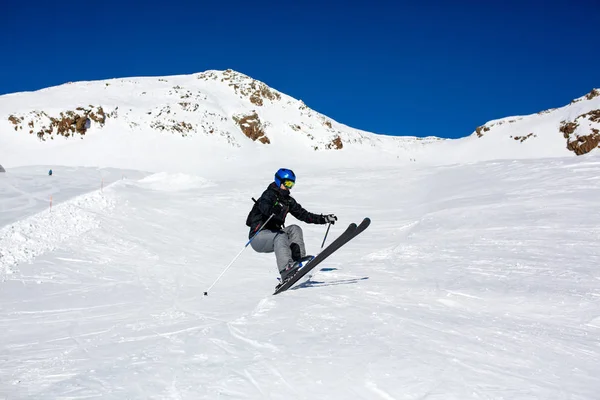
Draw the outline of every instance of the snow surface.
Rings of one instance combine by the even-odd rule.
[[[370,216],[372,227],[325,262],[309,281],[281,295],[272,296],[277,277],[274,256],[246,250],[206,297],[202,295],[248,240],[244,221],[254,196],[258,196],[272,177],[271,173],[239,179],[232,175],[219,179],[185,173],[127,174],[84,168],[55,168],[51,178],[44,167],[26,167],[0,175],[2,218],[0,272],[0,399],[198,399],[203,398],[290,399],[597,399],[600,391],[600,227],[600,215],[595,211],[600,193],[600,157],[483,162],[442,167],[360,165],[312,172],[309,165],[297,167],[299,181],[292,193],[309,211],[338,214],[339,221],[330,231],[328,243],[349,223]],[[318,252],[326,227],[301,223],[309,251]],[[44,202],[49,193],[65,193],[65,198],[50,211]],[[112,183],[98,189],[98,176],[110,173]],[[4,193],[15,193],[23,199],[18,201]]]
[[[284,94],[257,107],[241,91],[258,84],[240,73],[209,71],[203,74],[158,78],[131,78],[68,84],[35,92],[0,96],[0,162],[8,171],[0,174],[0,399],[410,399],[445,400],[492,399],[597,400],[600,396],[600,214],[596,211],[600,192],[600,156],[597,150],[578,158],[568,151],[558,124],[600,107],[600,96],[540,114],[489,121],[490,131],[456,140],[393,138],[357,130],[332,120]],[[254,198],[261,194],[279,167],[291,168],[299,175],[293,194],[308,211],[337,214],[339,222],[329,231],[328,243],[348,225],[367,216],[373,220],[369,229],[322,264],[309,279],[281,295],[273,296],[277,273],[274,256],[244,249],[248,232],[244,223]],[[39,140],[33,133],[53,116],[76,107],[101,107],[113,115],[102,128],[94,124],[85,135]],[[255,111],[272,143],[251,142],[232,122],[234,116]],[[309,253],[318,253],[326,230],[325,226],[301,224]],[[156,129],[155,125],[174,126],[184,120],[194,128],[185,135]],[[239,252],[240,256],[206,296],[202,296]],[[343,150],[326,149],[337,135],[344,141]],[[7,119],[12,115],[22,119],[17,127]],[[510,137],[531,134],[523,143]],[[595,126],[580,119],[582,130]]]

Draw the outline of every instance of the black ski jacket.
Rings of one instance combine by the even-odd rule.
[[[251,237],[261,228],[263,224],[269,217],[272,213],[274,215],[264,229],[275,231],[281,230],[285,223],[285,218],[289,212],[297,219],[307,223],[320,224],[326,224],[325,216],[311,213],[306,210],[291,196],[289,191],[281,189],[273,182],[267,188],[255,203],[248,216],[245,224],[250,227],[249,237]]]

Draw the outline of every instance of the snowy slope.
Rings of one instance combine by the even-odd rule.
[[[467,138],[455,140],[443,140],[438,138],[392,137],[353,129],[311,109],[300,100],[295,99],[243,74],[230,70],[175,76],[126,78],[87,82],[74,82],[33,92],[0,96],[0,163],[6,167],[37,164],[127,168],[153,171],[192,172],[212,166],[215,162],[251,160],[260,165],[265,159],[299,161],[309,157],[320,163],[351,163],[358,154],[367,162],[395,164],[416,162],[434,164],[503,159],[571,156],[576,153],[567,144],[587,135],[595,135],[599,122],[600,97],[594,91],[564,107],[529,116],[514,117],[488,122]],[[598,146],[590,145],[596,138],[580,139],[587,143],[584,154]],[[568,135],[561,131],[561,121],[574,123],[564,129]]]
[[[88,194],[85,187],[98,176],[87,169],[70,170],[72,185],[80,188],[81,196],[0,229],[0,249],[14,258],[0,257],[0,399],[211,399],[224,397],[239,399],[557,399],[595,400],[600,389],[600,332],[599,213],[590,213],[600,196],[598,158],[582,158],[491,162],[441,167],[356,167],[327,172],[326,177],[303,176],[293,193],[309,211],[338,213],[340,220],[331,230],[328,242],[347,224],[368,215],[374,220],[369,230],[328,260],[310,281],[281,295],[271,296],[277,277],[274,257],[247,249],[206,298],[203,293],[246,242],[245,216],[251,205],[250,196],[259,194],[270,175],[246,180],[212,180],[200,175],[161,173],[138,179],[122,179]],[[22,192],[33,193],[50,178],[29,167],[8,173],[21,175],[16,184]],[[326,227],[302,224],[309,252],[318,252]]]
[[[448,162],[481,161],[496,159],[511,159],[561,157],[591,153],[597,153],[600,142],[600,90],[594,88],[590,93],[573,100],[568,104],[562,107],[543,111],[532,115],[508,117],[490,121],[480,126],[468,137],[452,141],[447,141],[441,145],[446,152],[445,159]]]
[[[155,78],[128,78],[89,82],[75,82],[31,93],[18,93],[0,97],[0,158],[4,166],[69,163],[73,165],[133,167],[160,170],[180,167],[167,162],[158,167],[164,159],[186,159],[186,164],[200,166],[229,157],[237,157],[260,158],[264,154],[283,154],[294,157],[312,156],[325,150],[343,149],[345,153],[368,150],[380,157],[385,154],[396,161],[400,153],[405,156],[438,139],[395,138],[352,129],[310,109],[303,103],[238,72],[228,71],[206,71],[200,74]],[[89,127],[82,136],[80,130],[85,127],[89,118]],[[25,145],[28,152],[20,151]]]

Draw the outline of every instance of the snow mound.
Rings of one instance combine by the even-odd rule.
[[[114,208],[114,201],[99,190],[85,195],[80,196],[27,218],[6,226],[0,229],[0,280],[4,281],[6,275],[12,274],[15,265],[31,261],[36,257],[46,252],[51,251],[58,247],[61,243],[78,237],[82,234],[99,226],[98,213]]]

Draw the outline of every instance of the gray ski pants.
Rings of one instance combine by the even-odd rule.
[[[260,231],[257,235],[251,242],[251,246],[256,252],[265,253],[275,252],[276,260],[279,271],[285,269],[287,265],[293,262],[290,244],[295,243],[299,246],[302,258],[306,256],[306,253],[302,229],[297,225],[291,225],[284,228],[279,232],[275,232],[266,230]]]

